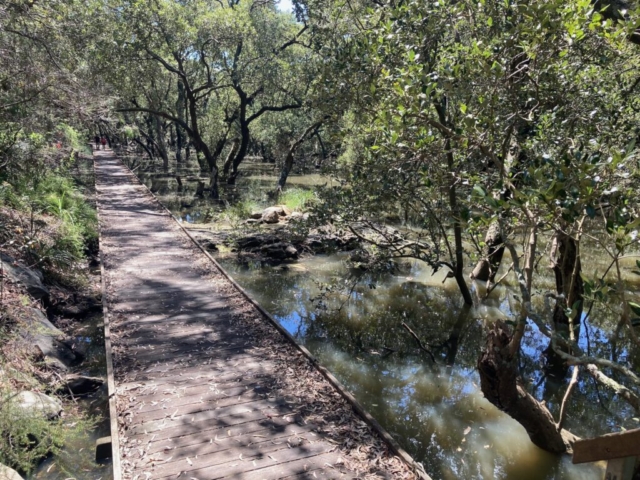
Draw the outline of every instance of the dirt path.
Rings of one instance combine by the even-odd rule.
[[[101,248],[104,262],[114,359],[123,479],[237,479],[416,478],[407,465],[399,460],[318,371],[233,287],[110,151],[96,152],[96,183],[100,218]]]

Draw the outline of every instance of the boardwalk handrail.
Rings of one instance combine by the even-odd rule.
[[[420,463],[416,462],[380,424],[375,419],[341,383],[336,377],[319,362],[307,348],[299,344],[295,339],[277,320],[249,295],[247,291],[236,282],[226,271],[174,216],[171,212],[123,161],[119,159],[122,164],[135,179],[138,184],[144,187],[154,200],[169,216],[216,268],[233,286],[237,290],[298,350],[304,355],[319,372],[340,394],[352,407],[357,414],[378,434],[398,457],[413,470],[416,475],[422,480],[432,480]]]
[[[572,462],[575,464],[585,463],[622,458],[633,456],[640,456],[640,429],[635,429],[577,441],[573,444],[573,455]]]

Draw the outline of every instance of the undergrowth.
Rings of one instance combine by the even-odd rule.
[[[245,220],[250,217],[251,214],[256,211],[261,210],[257,202],[250,200],[242,200],[227,206],[222,215],[223,219],[224,218],[232,224]]]
[[[85,282],[81,263],[86,257],[87,246],[97,241],[97,218],[95,210],[76,186],[71,171],[79,160],[79,154],[86,150],[79,133],[70,126],[61,124],[50,134],[20,134],[14,146],[3,153],[0,171],[0,250],[21,259],[31,267],[41,269],[53,283],[72,285]],[[64,469],[64,460],[68,455],[62,447],[81,442],[96,422],[80,412],[74,404],[65,404],[63,417],[50,420],[36,411],[22,409],[15,400],[19,391],[31,391],[54,395],[58,388],[59,377],[25,346],[15,322],[16,314],[29,305],[36,306],[38,302],[28,296],[24,288],[0,278],[0,462],[22,473],[29,474],[43,458],[52,454],[57,457],[56,464]],[[74,468],[70,459],[69,466]]]
[[[97,242],[97,218],[95,210],[86,200],[76,186],[70,170],[78,160],[77,150],[52,150],[47,147],[41,147],[39,151],[40,157],[32,158],[36,155],[26,148],[24,155],[25,164],[0,173],[0,207],[5,207],[16,212],[12,228],[8,228],[5,221],[4,228],[0,227],[0,245],[9,243],[23,252],[31,264],[38,264],[45,270],[55,271],[72,269],[75,264],[85,258],[86,246]],[[79,143],[78,138],[67,132],[66,136],[71,138],[69,144]]]
[[[280,196],[279,203],[285,205],[290,209],[294,211],[302,211],[308,207],[316,201],[316,196],[313,191],[299,188],[292,188],[284,191]]]
[[[91,429],[94,422],[90,419],[74,416],[72,420],[67,420],[65,416],[51,421],[45,415],[21,409],[14,400],[16,393],[6,389],[0,389],[0,463],[8,466],[17,471],[28,474],[33,471],[38,462],[50,454],[61,457],[65,455],[63,447],[75,438],[86,436],[85,432]],[[59,460],[59,466],[65,463]]]

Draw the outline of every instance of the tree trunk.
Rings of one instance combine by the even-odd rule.
[[[211,198],[215,199],[219,199],[218,180],[218,170],[217,165],[213,167],[210,173],[210,180]]]
[[[320,128],[322,121],[318,121],[308,127],[296,141],[292,143],[288,151],[278,182],[277,191],[281,192],[292,169],[294,160],[294,154],[295,152],[305,140],[310,133]]]
[[[179,123],[175,122],[176,138],[176,156],[177,168],[179,169],[182,163],[182,152],[185,142],[185,133]],[[185,118],[186,108],[184,86],[183,81],[178,81],[178,97],[176,101],[176,109],[179,119],[184,122]],[[185,160],[188,161],[188,154]]]
[[[576,437],[565,430],[557,430],[556,423],[548,409],[527,392],[519,383],[516,356],[510,356],[508,352],[511,336],[506,325],[502,321],[497,321],[488,334],[487,344],[478,361],[478,368],[480,376],[482,392],[487,400],[517,421],[524,427],[533,443],[540,448],[549,452],[558,454],[567,452]]]
[[[233,160],[238,150],[239,145],[241,141],[237,138],[233,140],[231,149],[228,154],[223,166],[223,176],[226,177],[229,175],[230,168]]]
[[[464,300],[467,305],[473,305],[473,300],[464,276],[463,270],[464,264],[464,253],[462,239],[462,230],[458,208],[456,188],[456,179],[452,176],[452,180],[449,189],[449,206],[451,210],[453,218],[454,241],[455,251],[454,276]],[[447,138],[446,144],[448,168],[452,173],[454,170],[454,162],[453,153],[451,149],[451,142]]]
[[[163,161],[163,169],[166,174],[169,168],[169,159],[165,142],[164,134],[164,130],[160,116],[154,116],[154,125],[155,141],[159,154]]]
[[[551,267],[555,275],[556,291],[557,295],[562,295],[564,299],[557,298],[553,314],[553,321],[557,332],[566,338],[570,338],[573,333],[573,338],[578,338],[581,322],[584,287],[581,275],[581,266],[577,242],[570,236],[563,232],[558,231],[554,237],[550,254],[551,260]],[[550,343],[545,352],[547,359],[546,369],[555,376],[565,377],[568,367],[564,362],[554,351]],[[575,307],[575,316],[571,320],[574,332],[570,332],[570,323],[565,311]]]
[[[140,139],[136,137],[133,141],[143,148],[148,155],[151,161],[155,160],[152,152]]]
[[[227,184],[234,185],[238,174],[238,167],[245,157],[249,146],[250,134],[249,125],[247,121],[243,121],[241,116],[240,127],[241,136],[240,145],[234,158],[233,159],[231,167],[231,171],[227,179]],[[241,106],[241,115],[242,115],[243,110]]]
[[[488,282],[486,281],[494,282],[496,275],[501,263],[505,248],[504,245],[504,239],[499,221],[497,220],[490,225],[485,237],[485,245],[483,249],[482,257],[477,264],[470,276],[473,279]]]

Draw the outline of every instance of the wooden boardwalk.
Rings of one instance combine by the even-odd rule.
[[[410,468],[391,454],[387,445],[368,427],[304,356],[294,349],[224,277],[114,155],[108,152],[96,152],[96,183],[107,300],[116,386],[122,477],[129,479],[219,479],[416,478]]]

